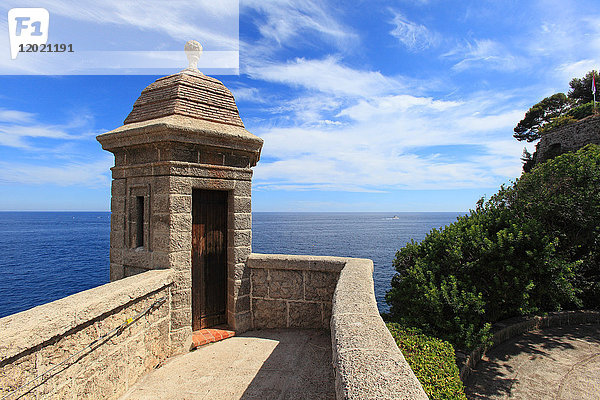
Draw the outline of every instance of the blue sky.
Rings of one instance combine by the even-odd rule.
[[[520,176],[522,144],[512,138],[512,129],[532,104],[555,92],[568,90],[568,81],[600,66],[600,8],[596,1],[455,1],[429,0],[326,2],[304,0],[239,0],[239,75],[216,75],[234,94],[246,128],[266,141],[254,177],[253,207],[254,211],[468,211],[481,196],[493,194],[501,184]],[[111,154],[103,151],[94,136],[120,126],[142,90],[160,76],[0,76],[0,210],[109,210]],[[78,2],[78,12],[70,14],[67,0],[20,1],[21,6],[46,7],[52,16],[61,14],[65,24],[93,23],[97,32],[133,29],[152,44],[160,37],[182,45],[192,35],[209,50],[219,41],[194,24],[194,14],[185,10],[207,7],[208,1],[141,2],[156,11],[136,15],[140,2],[105,0],[101,6],[87,0]],[[8,62],[8,41],[0,35],[3,54],[0,67]],[[5,12],[0,27],[6,33]]]

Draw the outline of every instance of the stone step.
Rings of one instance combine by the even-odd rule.
[[[211,343],[235,336],[235,332],[234,331],[218,328],[208,328],[192,332],[192,349]]]

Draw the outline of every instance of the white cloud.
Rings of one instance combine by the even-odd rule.
[[[266,111],[279,118],[281,122],[288,122],[288,124],[301,125],[336,125],[342,122],[336,121],[324,122],[325,115],[330,115],[342,105],[342,99],[328,94],[312,94],[300,96],[289,100],[281,101],[281,104],[267,109]]]
[[[319,60],[300,58],[284,63],[266,63],[259,65],[248,66],[247,73],[251,78],[280,83],[341,96],[365,97],[398,91],[404,87],[397,79],[387,77],[377,71],[360,71],[343,65],[334,57],[330,56]]]
[[[486,154],[477,155],[473,158],[473,162],[487,166],[491,174],[498,176],[509,177],[512,181],[522,173],[522,164],[520,161],[520,157],[524,148],[527,148],[532,154],[535,149],[535,145],[518,142],[508,135],[504,138],[497,138],[490,143],[486,145]]]
[[[96,188],[97,187],[105,187],[110,184],[110,180],[108,172],[113,164],[113,157],[105,154],[100,160],[84,163],[77,163],[71,162],[61,165],[53,166],[16,163],[0,162],[0,183],[39,184],[55,184],[61,186],[77,185]]]
[[[347,27],[334,17],[337,13],[329,9],[325,2],[306,0],[243,0],[240,5],[244,8],[252,9],[259,12],[262,17],[256,23],[258,30],[264,38],[280,45],[295,47],[294,42],[306,40],[305,35],[309,34],[318,36],[323,39],[339,43],[346,43],[350,39],[356,39],[357,35],[353,33],[351,29]]]
[[[457,126],[461,126],[471,132],[476,132],[487,131],[491,128],[498,129],[505,129],[509,132],[512,132],[512,129],[521,118],[522,120],[524,113],[520,110],[512,110],[501,114],[487,115],[472,115],[459,118],[454,122]]]
[[[35,114],[27,112],[16,110],[0,109],[0,123],[4,122],[15,123],[27,123],[33,120]]]
[[[497,179],[488,172],[486,164],[478,164],[467,159],[453,162],[430,156],[423,157],[407,152],[398,154],[402,147],[391,143],[385,145],[352,144],[355,134],[345,131],[333,135],[329,131],[330,138],[322,139],[320,143],[308,140],[314,147],[322,147],[322,141],[337,147],[325,151],[312,151],[306,154],[308,149],[301,145],[306,155],[300,154],[290,155],[279,161],[271,163],[263,163],[256,167],[255,180],[258,187],[276,185],[281,188],[334,190],[351,191],[378,191],[394,189],[435,189],[489,187],[497,184]]]
[[[342,57],[327,56],[316,59],[300,58],[284,62],[251,63],[248,72],[251,78],[291,86],[299,93],[296,101],[284,100],[282,105],[267,111],[294,117],[297,125],[270,123],[252,129],[265,139],[264,160],[256,168],[255,181],[259,189],[376,191],[402,189],[491,188],[519,176],[521,171],[521,153],[525,144],[512,139],[512,129],[523,116],[531,98],[542,98],[555,74],[569,75],[565,83],[595,67],[600,51],[600,19],[593,16],[563,16],[555,12],[556,7],[546,7],[553,18],[534,12],[531,26],[520,26],[512,35],[508,32],[486,38],[476,38],[477,26],[467,33],[468,40],[440,56],[451,61],[455,72],[475,70],[498,71],[514,78],[515,84],[495,73],[488,81],[494,85],[494,92],[473,92],[473,87],[489,87],[485,81],[466,82],[465,74],[449,74],[436,88],[403,77],[386,75],[376,70],[344,64]],[[393,11],[393,29],[390,33],[411,51],[423,50],[445,43],[435,31],[435,25],[423,25]],[[495,20],[497,10],[477,15],[477,21]],[[498,17],[498,22],[507,26],[515,20],[507,13]],[[531,87],[516,86],[535,73],[529,80]],[[286,36],[283,31],[276,37],[297,38],[295,33]],[[462,80],[466,85],[456,87]]]
[[[439,36],[424,26],[413,22],[409,20],[400,13],[392,10],[393,16],[391,23],[395,26],[394,29],[390,31],[390,34],[395,37],[410,50],[415,51],[423,50],[436,45],[439,40]]]
[[[529,32],[520,39],[520,47],[527,58],[529,63],[544,72],[541,76],[546,76],[548,80],[546,85],[552,87],[554,92],[568,90],[568,82],[575,77],[581,77],[589,71],[600,67],[600,14],[592,7],[584,7],[576,2],[568,2],[552,0],[547,0],[539,3],[536,12],[540,20],[533,24]],[[558,8],[561,12],[555,12]]]
[[[91,154],[88,146],[90,141],[95,142],[95,137],[98,133],[91,129],[93,122],[92,115],[81,110],[73,114],[71,118],[60,124],[43,124],[36,114],[18,110],[0,109],[0,145],[19,149],[0,162],[0,184],[54,184],[62,186],[78,185],[95,188],[107,186],[110,182],[110,168],[113,163],[113,156],[105,153],[98,155]]]
[[[327,126],[330,125],[334,125],[338,126],[343,125],[343,123],[339,121],[334,121],[326,119],[324,120],[320,120],[317,122],[318,124]]]
[[[281,100],[280,105],[264,109],[272,117],[251,129],[264,139],[263,160],[256,168],[255,181],[257,189],[375,191],[401,189],[445,189],[494,187],[519,174],[521,166],[520,158],[523,146],[512,139],[512,127],[522,118],[523,110],[509,106],[516,96],[512,91],[477,92],[466,96],[443,99],[415,95],[413,89],[419,82],[386,76],[379,72],[355,69],[342,64],[338,58],[329,57],[318,60],[296,59],[286,63],[271,63],[254,67],[249,71],[251,78],[293,86],[299,93],[295,99]],[[446,157],[443,146],[468,146],[479,150],[470,153],[465,150],[462,158]],[[498,153],[494,148],[498,142],[507,153]],[[505,141],[514,142],[510,148]],[[434,145],[436,150],[427,150]]]
[[[24,138],[39,138],[62,139],[77,139],[78,137],[70,135],[58,127],[53,126],[35,125],[22,126],[18,125],[0,125],[0,145],[21,148],[31,148],[31,145]]]
[[[295,51],[294,55],[304,55],[307,51],[321,53],[326,59],[332,52],[345,55],[352,54],[360,48],[361,38],[351,27],[344,23],[344,7],[326,1],[312,0],[245,0],[240,3],[241,11],[244,19],[252,21],[258,33],[257,37],[248,38],[243,35],[240,41],[240,71],[256,79],[270,80],[265,74],[274,68],[281,67],[287,63],[294,63],[289,57],[289,50]],[[269,70],[262,73],[265,66]]]
[[[519,159],[523,146],[511,138],[512,127],[522,115],[520,110],[495,111],[499,106],[486,108],[478,96],[454,102],[400,95],[364,101],[341,112],[345,115],[357,115],[357,107],[364,107],[355,123],[320,127],[267,128],[257,133],[266,140],[262,154],[266,158],[277,158],[275,162],[262,162],[256,167],[255,180],[258,188],[275,186],[292,190],[306,189],[364,191],[400,189],[445,189],[493,187],[505,182],[507,176],[514,177],[519,176],[521,165]],[[464,150],[460,159],[444,156],[444,146],[468,146],[479,150],[471,152]],[[427,150],[435,145],[435,151]]]
[[[558,77],[561,81],[565,83],[570,82],[574,78],[580,78],[584,76],[588,72],[592,70],[596,70],[600,69],[600,59],[585,59],[574,62],[561,64],[556,69]]]
[[[257,88],[247,87],[238,87],[236,88],[230,88],[237,102],[238,101],[248,101],[256,103],[265,103],[266,101],[261,94]]]
[[[358,121],[366,121],[371,119],[376,116],[381,116],[405,112],[410,109],[417,109],[420,114],[426,112],[441,112],[453,107],[460,106],[461,103],[456,101],[449,101],[435,100],[430,97],[416,97],[411,95],[404,94],[400,95],[394,95],[361,100],[356,104],[350,107],[343,109],[338,116],[345,116]]]
[[[475,40],[473,43],[469,42],[459,46],[444,55],[444,56],[460,60],[452,68],[457,71],[461,72],[469,69],[478,68],[483,68],[507,72],[515,71],[525,67],[529,64],[521,57],[513,54],[503,45],[494,40],[485,39],[483,40]]]
[[[88,115],[76,115],[64,124],[44,124],[37,121],[35,114],[18,110],[0,109],[0,145],[24,149],[33,149],[32,139],[36,139],[43,138],[57,140],[78,140],[90,137],[92,135],[97,134],[84,129],[89,125],[91,117]],[[74,129],[78,131],[76,134],[68,132]]]

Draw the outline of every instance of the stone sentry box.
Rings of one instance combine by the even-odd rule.
[[[191,340],[193,296],[198,295],[192,289],[192,196],[198,189],[225,192],[227,216],[222,242],[226,249],[226,312],[225,319],[230,328],[240,332],[251,328],[249,273],[245,264],[251,249],[251,169],[259,159],[263,141],[246,130],[240,118],[233,95],[220,81],[202,74],[191,67],[179,73],[161,78],[144,89],[123,126],[97,137],[103,148],[115,155],[115,165],[112,169],[111,231],[110,242],[110,277],[112,281],[153,269],[175,269],[171,305],[172,313],[171,340],[174,353],[186,350]]]

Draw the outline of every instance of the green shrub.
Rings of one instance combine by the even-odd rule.
[[[593,102],[589,102],[576,107],[575,107],[571,109],[567,112],[566,116],[569,116],[576,120],[579,120],[584,118],[593,114]]]
[[[593,102],[589,102],[572,108],[565,113],[552,119],[550,122],[540,127],[538,131],[539,137],[550,131],[554,129],[582,119],[592,115],[594,111],[593,106]]]
[[[432,230],[421,243],[411,242],[397,253],[394,265],[397,271],[386,299],[390,306],[390,319],[404,325],[418,327],[425,333],[447,340],[459,348],[466,350],[489,341],[491,324],[504,318],[579,307],[596,308],[600,303],[600,148],[592,144],[575,153],[567,153],[537,166],[509,187],[504,187],[486,202],[480,200],[474,210],[441,230]]]
[[[573,264],[575,268],[573,284],[584,308],[600,308],[600,146],[588,145],[574,153],[567,153],[539,165],[529,174],[524,174],[517,184],[517,189],[508,193],[506,199],[521,218],[535,220],[550,235],[554,237],[557,243],[556,251],[560,258]]]
[[[538,131],[538,136],[541,136],[551,131],[556,128],[572,123],[587,117],[593,114],[593,101],[585,104],[571,108],[566,113],[561,115],[554,118],[548,123],[540,127]]]
[[[466,400],[463,385],[459,377],[459,372],[455,362],[454,348],[450,343],[422,334],[414,328],[405,328],[395,323],[387,323],[387,326],[411,368],[421,383],[425,391],[431,400],[452,400],[457,399]]]
[[[550,131],[554,129],[568,124],[577,121],[575,120],[577,119],[570,115],[562,115],[560,116],[555,118],[549,123],[543,126],[539,129],[539,132],[540,136],[545,134]]]

